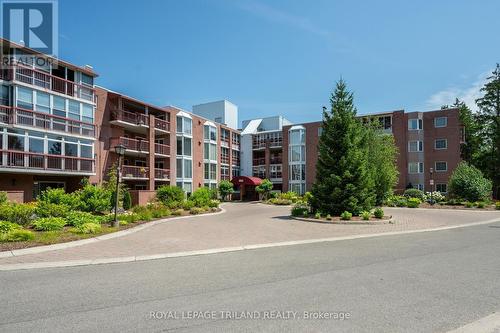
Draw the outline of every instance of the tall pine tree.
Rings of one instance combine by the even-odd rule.
[[[495,198],[500,198],[500,64],[497,63],[496,67],[491,76],[487,77],[487,82],[481,90],[485,95],[476,101],[479,108],[478,120],[481,126],[481,133],[484,139],[487,152],[482,159],[482,165],[480,167],[485,175],[493,181],[493,194]]]
[[[322,132],[319,142],[319,154],[317,166],[316,181],[312,190],[313,198],[311,202],[313,210],[327,214],[338,215],[347,210],[352,213],[357,214],[372,207],[375,201],[374,186],[368,165],[368,148],[366,142],[365,129],[360,120],[356,118],[356,110],[353,104],[353,94],[347,90],[344,80],[340,80],[330,98],[331,112],[324,111]]]

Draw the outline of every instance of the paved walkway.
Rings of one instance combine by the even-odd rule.
[[[414,230],[452,226],[496,219],[500,220],[500,212],[457,211],[447,210],[386,208],[385,213],[394,216],[395,224],[365,225],[339,225],[301,222],[288,218],[290,208],[252,203],[225,203],[226,212],[218,215],[210,215],[167,221],[125,236],[70,248],[34,254],[27,254],[14,257],[0,258],[0,265],[101,259],[109,258],[139,256],[240,246],[333,237]]]

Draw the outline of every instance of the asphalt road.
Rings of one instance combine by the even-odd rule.
[[[272,248],[221,254],[117,264],[63,268],[0,272],[0,332],[152,332],[167,331],[190,332],[296,332],[445,332],[486,316],[500,309],[500,223],[451,230]],[[305,319],[305,314],[322,317],[321,319]]]

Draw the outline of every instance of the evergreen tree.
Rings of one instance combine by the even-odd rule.
[[[365,128],[356,117],[356,110],[353,104],[353,95],[347,89],[344,81],[340,80],[330,98],[331,106],[331,112],[323,111],[323,130],[319,142],[319,152],[316,181],[312,190],[313,197],[311,201],[312,209],[326,214],[339,215],[346,210],[357,215],[363,210],[371,209],[375,201],[374,186],[368,165],[368,150],[365,138]]]
[[[487,82],[481,90],[484,94],[484,96],[476,100],[479,110],[478,119],[481,126],[481,134],[484,139],[484,145],[486,152],[482,158],[479,167],[488,178],[492,180],[493,184],[493,194],[496,199],[500,196],[500,64],[497,64],[495,69],[492,73],[492,75],[487,78]]]

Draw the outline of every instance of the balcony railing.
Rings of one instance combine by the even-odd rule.
[[[50,74],[41,70],[36,69],[18,64],[9,68],[2,68],[0,71],[0,79],[5,80],[12,80],[40,87],[70,96],[79,98],[93,102],[94,100],[95,91],[93,87],[83,84],[79,84]]]
[[[125,165],[122,168],[122,177],[131,179],[129,178],[145,179],[149,178],[149,168],[147,167],[142,167]]]
[[[0,122],[11,124],[16,124],[49,130],[64,132],[79,135],[93,137],[95,136],[95,125],[90,123],[83,122],[63,117],[16,107],[0,106]]]
[[[149,127],[149,116],[145,114],[131,112],[119,109],[111,109],[111,121],[121,121],[135,125],[140,125],[144,126]],[[159,118],[155,118],[154,123],[154,127],[159,130],[167,132],[170,130],[170,123],[167,121]]]
[[[282,138],[277,138],[275,139],[270,139],[262,141],[263,140],[254,140],[252,145],[253,149],[260,149],[265,148],[268,143],[269,145],[269,147],[281,147],[282,145]]]
[[[263,157],[261,158],[254,158],[253,161],[253,165],[256,166],[261,165],[265,165],[265,158]]]
[[[166,169],[161,169],[155,168],[155,179],[160,179],[169,180],[170,178],[170,170]]]
[[[163,144],[155,143],[155,154],[164,155],[170,155],[170,146],[168,145]]]
[[[227,155],[221,155],[221,163],[224,164],[229,164],[229,156]]]
[[[125,146],[127,150],[140,152],[149,153],[149,141],[141,140],[134,139],[125,137],[120,137],[116,138],[111,138],[110,143],[110,147],[114,147],[119,144]]]
[[[282,164],[282,158],[280,157],[276,157],[274,158],[270,158],[270,164]]]
[[[67,172],[75,172],[94,173],[95,160],[90,158],[85,158],[66,156],[44,154],[27,152],[0,150],[2,158],[0,161],[0,167],[46,170],[51,170]]]

